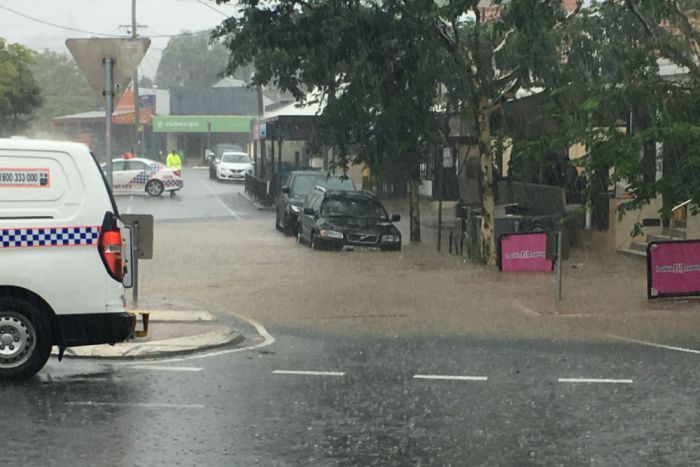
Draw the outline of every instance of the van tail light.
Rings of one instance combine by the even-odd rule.
[[[174,175],[175,175],[179,177],[181,176],[181,171],[179,170],[175,170],[173,171]]]
[[[107,271],[113,279],[122,282],[124,273],[122,259],[122,240],[121,233],[117,224],[115,215],[111,213],[107,213],[99,236],[98,245],[99,252]]]

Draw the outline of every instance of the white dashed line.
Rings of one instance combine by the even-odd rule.
[[[632,384],[634,381],[630,379],[608,379],[586,378],[560,378],[557,380],[561,383],[596,383],[619,384]]]
[[[139,366],[134,366],[130,368],[142,370],[141,369],[157,371],[185,372],[198,372],[204,369],[201,367],[188,367],[168,366],[146,365]]]
[[[429,375],[417,374],[413,376],[414,379],[437,380],[446,380],[469,381],[487,381],[489,377],[483,376],[474,376],[452,375]]]
[[[66,402],[65,405],[72,406],[83,406],[106,407],[126,407],[149,408],[163,408],[186,409],[202,409],[207,407],[201,404],[176,404],[154,403],[121,403],[105,402],[83,401],[79,401],[77,402]]]
[[[695,354],[700,354],[700,350],[691,349],[687,348],[680,347],[661,344],[628,338],[620,336],[614,335],[607,335],[610,337],[620,340],[639,344],[658,348],[688,353]]]
[[[275,370],[271,372],[274,374],[287,375],[300,375],[323,376],[343,376],[347,373],[343,372],[331,371],[307,371],[285,370]]]

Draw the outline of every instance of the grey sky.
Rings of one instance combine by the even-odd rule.
[[[23,17],[1,8],[5,7],[34,18],[67,27],[109,35],[126,35],[125,29],[118,26],[131,23],[131,0],[0,0],[0,35],[9,42],[18,42],[38,51],[49,49],[68,53],[64,45],[65,39],[72,37],[91,37],[92,35],[58,28]],[[150,36],[175,34],[185,31],[197,31],[211,28],[219,24],[228,15],[233,15],[236,9],[235,2],[218,6],[213,0],[137,0],[137,19],[139,24],[149,26],[139,32],[143,35]],[[152,37],[151,47],[140,67],[140,73],[154,78],[161,51],[167,46],[168,38]]]

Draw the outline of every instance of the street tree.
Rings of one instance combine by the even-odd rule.
[[[41,93],[33,75],[31,67],[34,62],[34,53],[29,49],[17,43],[8,44],[0,37],[0,136],[8,136],[22,132],[29,126],[34,112],[41,104]]]
[[[544,136],[532,147],[566,147],[575,143],[583,143],[587,148],[587,155],[581,160],[588,178],[587,200],[594,214],[601,211],[605,217],[607,199],[601,197],[612,183],[623,182],[628,185],[629,199],[620,206],[620,215],[647,204],[660,193],[663,197],[662,217],[668,220],[673,206],[687,199],[700,200],[700,183],[698,179],[700,164],[700,57],[697,10],[692,10],[692,2],[639,0],[607,0],[596,3],[568,24],[567,33],[571,39],[566,50],[566,65],[563,70],[567,86],[550,99],[550,108],[558,109],[552,116],[558,122],[558,130]]]
[[[36,114],[35,126],[49,128],[53,117],[92,110],[96,108],[96,100],[90,87],[82,73],[73,59],[69,54],[45,50],[40,53],[36,53],[32,70],[43,99],[42,104]]]
[[[332,164],[344,168],[350,163],[368,163],[375,173],[385,177],[390,170],[409,180],[411,240],[420,240],[420,229],[418,201],[419,166],[427,145],[435,142],[441,128],[439,115],[435,108],[435,91],[439,82],[438,68],[443,55],[435,35],[426,35],[424,26],[413,17],[397,20],[402,13],[398,4],[371,5],[360,2],[285,2],[268,9],[252,1],[245,4],[245,14],[240,18],[229,18],[215,33],[215,37],[224,39],[231,51],[230,72],[247,63],[253,63],[256,70],[255,83],[259,85],[271,84],[302,101],[310,94],[323,103],[319,126],[321,138],[334,147]]]
[[[405,150],[391,149],[397,165],[411,175],[412,187],[417,187],[417,156],[406,158],[421,150],[421,145],[445,138],[444,126],[436,122],[435,113],[455,113],[473,123],[477,137],[481,163],[482,232],[481,257],[490,264],[496,264],[494,225],[495,200],[491,121],[495,112],[514,98],[519,90],[547,86],[561,65],[562,25],[568,17],[558,0],[517,0],[507,3],[493,2],[498,9],[498,20],[488,21],[483,15],[484,2],[477,0],[447,0],[438,2],[413,0],[392,0],[381,2],[340,2],[328,0],[294,0],[263,4],[255,0],[245,0],[241,17],[227,19],[215,33],[215,37],[224,37],[231,52],[230,68],[253,60],[258,73],[255,78],[261,83],[272,81],[301,100],[309,89],[318,89],[327,99],[326,113],[339,124],[352,127],[358,122],[357,137],[363,136],[385,152],[386,144],[402,146]],[[443,102],[436,99],[438,89],[445,89]],[[347,132],[336,142],[342,147],[347,141]],[[412,101],[410,114],[404,114],[408,101]],[[385,125],[390,118],[397,118],[392,127]],[[378,134],[392,135],[380,140]]]
[[[228,53],[225,47],[217,41],[211,42],[208,31],[200,33],[185,33],[170,39],[163,53],[159,63],[154,83],[160,88],[167,89],[184,86],[193,87],[209,87],[221,79],[226,68]],[[229,74],[234,77],[247,82],[252,71],[250,68],[240,67]]]

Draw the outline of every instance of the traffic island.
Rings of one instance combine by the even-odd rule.
[[[238,331],[228,326],[217,323],[215,317],[206,311],[151,311],[139,310],[140,313],[147,313],[151,316],[148,336],[113,345],[101,345],[74,347],[66,349],[64,356],[68,358],[139,359],[150,359],[195,352],[228,345],[235,345],[240,343],[245,339]],[[53,356],[59,355],[55,348]]]

